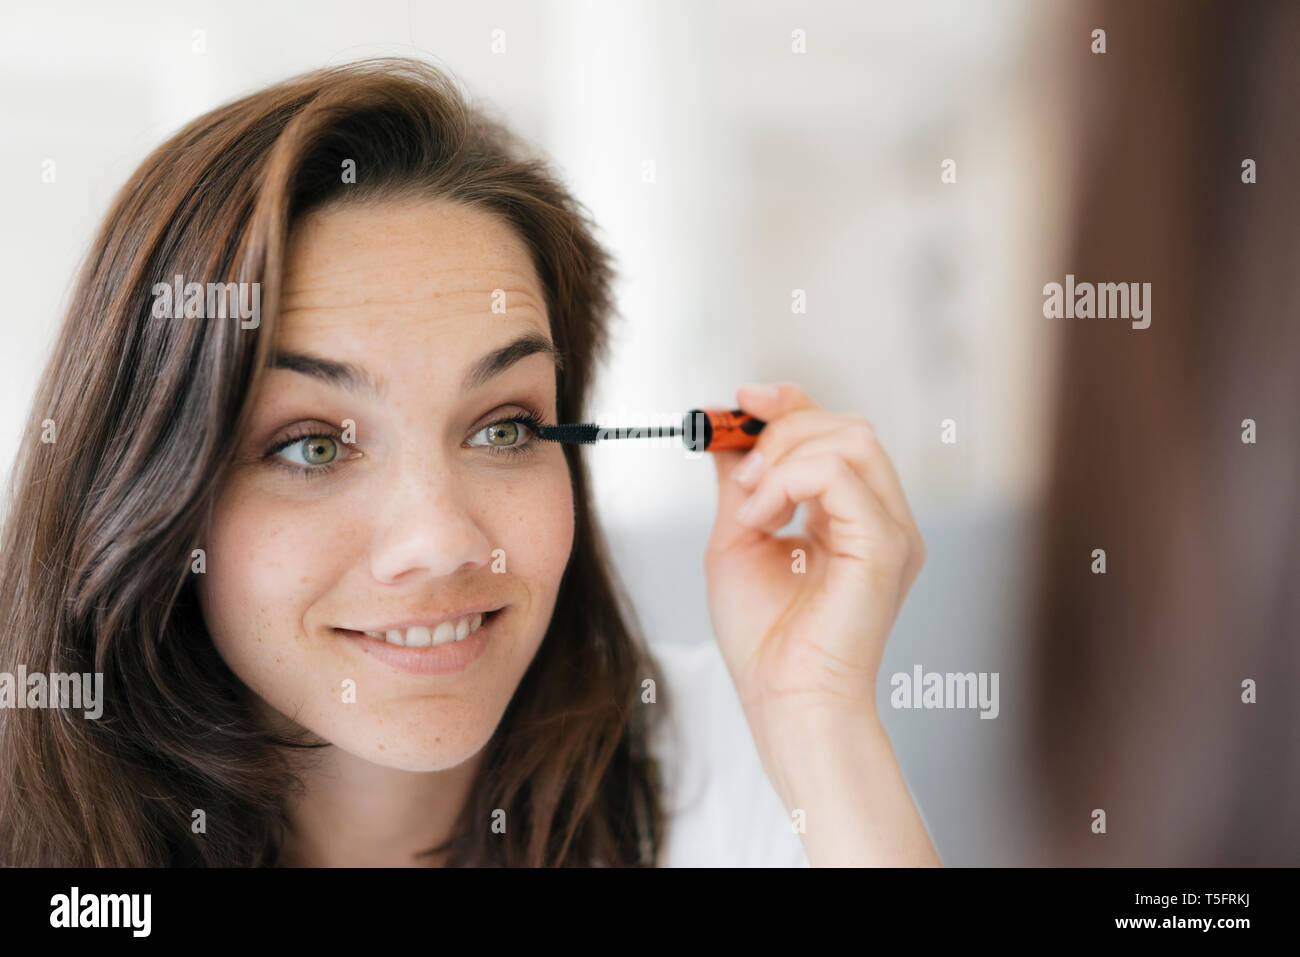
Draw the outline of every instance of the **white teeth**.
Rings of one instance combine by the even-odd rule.
[[[432,630],[426,626],[413,626],[405,630],[389,630],[385,632],[366,631],[365,634],[373,638],[386,640],[390,644],[409,647],[430,647],[453,641],[461,641],[478,630],[483,621],[483,613],[476,613],[457,620],[442,623]]]
[[[455,640],[455,624],[452,622],[443,622],[437,626],[433,634],[433,644],[438,645]]]

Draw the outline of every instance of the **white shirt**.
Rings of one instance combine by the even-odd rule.
[[[734,685],[715,639],[698,645],[664,642],[648,646],[660,667],[670,721],[661,721],[648,745],[662,767],[667,822],[666,840],[657,865],[664,867],[809,867],[808,858],[790,817],[766,775]]]

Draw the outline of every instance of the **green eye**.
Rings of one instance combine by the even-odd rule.
[[[323,435],[314,435],[305,437],[289,442],[278,454],[293,451],[300,451],[300,458],[291,456],[287,459],[295,464],[306,465],[328,465],[338,457],[338,446],[336,441],[331,437]]]
[[[495,454],[512,454],[532,451],[536,445],[532,422],[539,421],[536,416],[532,414],[498,420],[476,431],[468,442],[470,446],[487,448]]]
[[[321,436],[304,443],[305,459],[312,464],[325,464],[333,460],[337,455],[337,446],[332,438]]]
[[[507,420],[487,426],[483,431],[487,438],[489,444],[499,447],[508,447],[514,445],[519,437],[520,431],[518,423]]]

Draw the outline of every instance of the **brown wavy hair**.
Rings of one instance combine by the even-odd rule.
[[[13,475],[0,564],[0,669],[104,674],[104,713],[98,721],[60,709],[0,710],[0,862],[12,866],[252,866],[277,864],[286,825],[286,795],[302,784],[290,768],[294,749],[326,746],[316,738],[281,738],[255,720],[248,690],[217,655],[199,610],[190,559],[273,346],[287,237],[298,216],[339,200],[438,197],[497,214],[525,239],[544,290],[553,339],[564,360],[556,381],[559,421],[581,421],[596,363],[606,350],[614,271],[586,213],[539,157],[442,71],[415,60],[384,58],[315,71],[238,100],[196,119],[151,154],[118,195],[89,253],[37,393]],[[451,839],[437,849],[448,865],[653,865],[662,847],[664,822],[658,769],[647,748],[651,711],[638,702],[641,680],[658,676],[612,568],[589,502],[589,478],[578,446],[565,445],[576,507],[575,539],[547,635],[502,717]],[[152,285],[178,274],[262,285],[261,326],[242,330],[239,320],[151,321]],[[491,834],[486,824],[497,807],[514,823],[508,835]],[[203,808],[207,833],[193,834],[190,816]],[[356,183],[343,183],[343,160],[355,160]],[[56,441],[41,441],[50,419]]]

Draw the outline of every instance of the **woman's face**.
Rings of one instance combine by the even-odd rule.
[[[216,647],[235,674],[271,708],[358,758],[417,772],[451,768],[476,755],[487,744],[547,630],[575,531],[570,474],[561,447],[505,420],[534,412],[544,423],[556,422],[556,380],[545,300],[525,244],[508,225],[487,213],[455,204],[415,201],[327,207],[301,220],[289,246],[276,355],[247,428],[237,441],[238,462],[220,491],[208,532],[206,573],[198,578],[202,609]],[[421,647],[441,635],[432,625],[467,612],[500,608],[466,639]],[[396,627],[376,640],[361,633]]]

